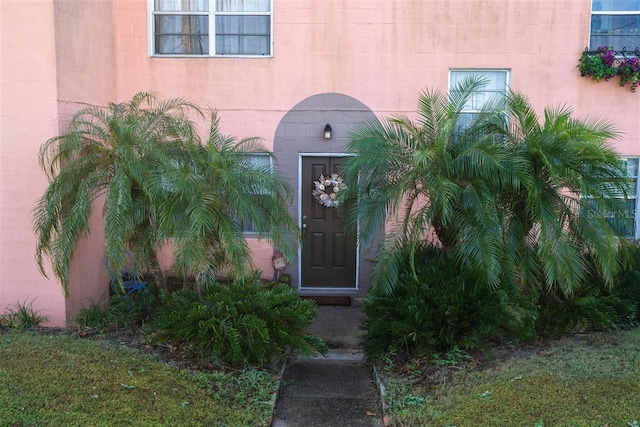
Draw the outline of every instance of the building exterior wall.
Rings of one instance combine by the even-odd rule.
[[[143,0],[118,3],[120,49],[121,77],[119,81],[119,95],[124,100],[143,88],[168,96],[186,96],[199,103],[213,105],[220,110],[225,131],[237,135],[260,135],[269,143],[282,113],[303,99],[318,93],[343,93],[361,101],[379,115],[414,111],[417,93],[424,88],[447,88],[449,70],[453,68],[498,68],[511,70],[511,87],[528,95],[536,108],[559,103],[567,103],[583,114],[599,113],[608,118],[636,117],[640,103],[637,96],[580,78],[576,69],[579,54],[587,46],[589,38],[590,2],[583,0],[535,0],[529,1],[495,0],[420,1],[404,0],[381,0],[304,2],[293,0],[274,0],[274,58],[176,58],[148,57],[147,3]],[[638,141],[637,127],[627,138]]]
[[[76,111],[88,105],[106,106],[117,98],[117,90],[116,33],[117,29],[114,5],[112,1],[54,0],[55,33],[58,103],[59,133],[64,132],[71,117]],[[67,316],[75,313],[79,307],[89,305],[92,301],[106,303],[108,295],[108,277],[105,267],[105,255],[102,243],[104,238],[103,226],[101,218],[102,202],[101,198],[94,203],[94,214],[90,219],[90,234],[79,241],[70,269],[70,283],[69,296],[66,300],[66,308]]]
[[[0,77],[1,81],[0,172],[0,313],[6,306],[18,303],[32,306],[42,314],[50,317],[51,324],[64,324],[66,314],[64,297],[59,286],[52,280],[45,279],[38,271],[34,260],[35,248],[35,236],[32,230],[31,211],[46,187],[47,182],[39,167],[37,154],[41,143],[58,132],[56,77],[56,55],[54,39],[54,10],[53,1],[26,1],[2,2],[0,6]]]
[[[273,0],[273,58],[178,58],[149,56],[149,5],[147,0],[85,0],[25,1],[9,0],[2,2],[3,104],[2,155],[0,265],[0,306],[26,295],[57,294],[51,301],[60,301],[57,286],[39,275],[33,262],[33,241],[21,237],[31,235],[29,213],[46,184],[35,161],[38,145],[65,126],[71,113],[86,104],[128,101],[136,92],[151,91],[165,98],[183,97],[203,106],[212,106],[219,111],[223,133],[240,137],[259,136],[270,149],[278,148],[278,129],[288,112],[304,100],[319,94],[340,94],[355,99],[379,117],[414,112],[418,93],[425,89],[447,90],[450,69],[508,69],[512,89],[527,94],[536,109],[566,103],[581,117],[594,116],[613,121],[623,133],[614,147],[623,156],[640,156],[640,96],[611,82],[597,82],[579,77],[576,65],[589,40],[590,0],[329,0],[321,1]],[[97,299],[105,281],[99,219],[93,235],[81,243],[83,255],[73,261],[72,296],[77,300],[67,310],[90,297]],[[256,265],[270,274],[271,248],[256,242]],[[337,132],[348,129],[338,118],[331,124]],[[33,283],[33,291],[15,283],[15,278]],[[32,16],[42,17],[44,24],[23,25],[38,22]],[[15,192],[19,192],[20,206],[14,205]],[[293,168],[285,173],[294,178]]]

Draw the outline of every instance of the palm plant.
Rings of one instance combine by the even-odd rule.
[[[505,125],[501,98],[489,102],[476,114],[465,114],[464,109],[475,92],[487,84],[482,78],[472,77],[461,81],[449,95],[438,91],[424,91],[418,98],[417,120],[413,121],[404,114],[382,121],[369,121],[355,128],[348,143],[348,150],[357,154],[348,160],[345,170],[345,180],[352,183],[345,205],[347,212],[347,224],[357,228],[361,239],[368,245],[379,228],[392,218],[396,220],[377,255],[373,273],[373,284],[390,291],[397,281],[398,266],[405,246],[416,248],[421,240],[434,238],[461,260],[486,273],[486,280],[495,285],[500,281],[501,241],[499,211],[494,193],[496,189],[517,178],[506,146],[496,141]]]
[[[159,283],[165,283],[155,251],[161,244],[170,243],[173,247],[174,269],[185,277],[191,272],[200,280],[224,271],[237,279],[252,274],[251,253],[244,237],[242,224],[252,222],[257,237],[269,239],[289,258],[293,258],[296,227],[285,207],[292,192],[288,183],[269,168],[255,165],[250,161],[253,154],[272,156],[256,138],[237,139],[220,135],[218,115],[212,112],[209,139],[203,144],[190,118],[204,115],[197,106],[180,99],[158,102],[151,94],[139,93],[127,104],[110,104],[109,108],[87,107],[73,116],[66,134],[48,140],[40,150],[40,163],[50,179],[50,184],[34,210],[34,226],[38,239],[36,255],[40,271],[45,274],[43,264],[45,255],[51,260],[54,273],[68,293],[69,267],[78,239],[89,231],[88,221],[96,198],[104,195],[105,246],[111,271],[122,271],[126,265],[125,249],[133,251],[137,262],[150,267]]]
[[[453,88],[449,95],[435,91],[421,93],[418,100],[419,108],[414,122],[406,116],[395,116],[382,122],[370,121],[355,128],[347,147],[356,154],[345,166],[345,179],[352,184],[345,204],[348,224],[357,229],[363,242],[368,245],[379,228],[388,225],[390,229],[377,255],[371,283],[389,293],[397,282],[398,268],[404,248],[409,247],[411,254],[422,240],[435,241],[454,254],[457,260],[479,272],[489,286],[495,287],[507,282],[524,290],[528,288],[558,289],[567,294],[578,287],[585,276],[587,268],[582,255],[591,250],[605,279],[611,281],[619,265],[617,257],[618,231],[606,219],[581,213],[581,201],[587,200],[603,212],[618,212],[620,196],[626,194],[625,172],[619,159],[606,142],[617,135],[609,123],[596,120],[580,121],[571,118],[571,109],[546,109],[542,124],[524,95],[513,94],[487,103],[478,114],[464,114],[464,108],[473,93],[484,85],[482,79],[471,77]]]
[[[162,237],[172,237],[174,249],[174,270],[183,276],[194,275],[199,289],[204,280],[213,278],[223,271],[228,275],[238,278],[247,277],[252,272],[251,254],[243,233],[243,224],[252,223],[256,237],[268,239],[290,259],[294,256],[294,236],[300,235],[285,206],[293,193],[288,182],[273,171],[269,165],[262,166],[251,161],[254,156],[273,156],[263,146],[257,138],[238,139],[220,134],[218,114],[212,111],[208,140],[203,143],[196,137],[186,145],[187,151],[183,161],[164,164],[153,171],[145,188],[157,209],[158,231]]]
[[[51,182],[34,209],[34,226],[37,237],[36,259],[41,273],[46,275],[43,265],[44,256],[49,258],[55,275],[60,281],[64,291],[68,293],[70,263],[79,238],[89,232],[89,218],[92,213],[94,200],[104,195],[104,217],[105,248],[113,271],[120,271],[126,266],[125,249],[131,245],[137,259],[151,263],[155,272],[160,271],[154,249],[158,241],[154,233],[153,208],[143,188],[149,172],[160,165],[174,161],[183,142],[193,139],[193,126],[187,114],[200,114],[198,107],[182,99],[173,99],[161,102],[149,93],[138,93],[127,103],[110,103],[108,108],[90,106],[80,110],[72,117],[66,133],[48,140],[41,148],[39,158],[41,166]]]
[[[520,286],[560,291],[568,295],[578,288],[588,272],[585,254],[588,250],[602,276],[610,285],[620,266],[617,247],[621,243],[618,227],[603,215],[586,215],[584,207],[600,212],[622,212],[628,184],[624,167],[618,156],[609,146],[609,141],[618,136],[611,123],[596,119],[579,120],[572,117],[572,110],[565,106],[545,109],[541,120],[526,97],[520,94],[511,94],[508,101],[511,122],[505,133],[509,149],[520,164],[521,185],[500,193],[500,206],[505,212],[505,266]]]

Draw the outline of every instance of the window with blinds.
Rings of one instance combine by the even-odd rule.
[[[151,35],[150,48],[152,56],[231,56],[268,57],[272,56],[272,0],[150,0],[150,19]]]

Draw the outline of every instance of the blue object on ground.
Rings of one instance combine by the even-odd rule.
[[[124,291],[125,295],[130,295],[145,288],[146,288],[146,282],[138,279],[137,276],[135,266],[135,260],[130,252],[126,251],[125,253],[127,258],[127,266],[121,270],[122,288],[119,286],[118,279],[113,273],[109,266],[109,257],[106,258],[105,262],[106,268],[110,278],[110,283],[115,293],[120,293]]]

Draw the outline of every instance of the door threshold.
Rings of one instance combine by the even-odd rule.
[[[306,295],[308,296],[301,295],[301,298],[315,301],[316,305],[323,306],[351,306],[351,296],[316,296]]]

